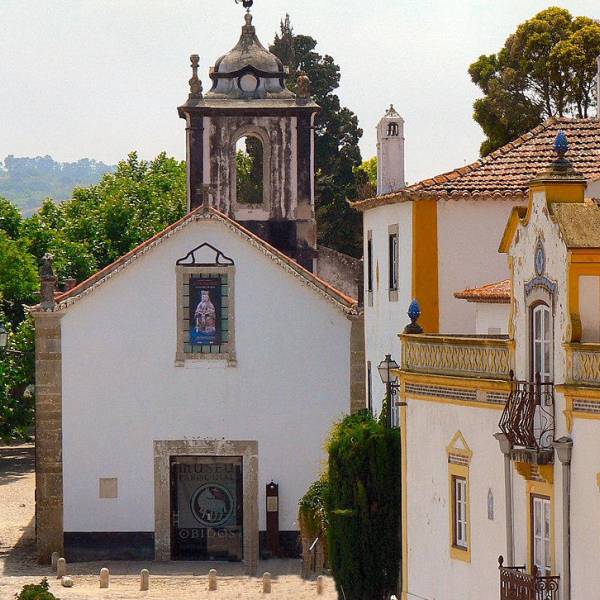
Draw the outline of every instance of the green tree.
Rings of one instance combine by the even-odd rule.
[[[481,154],[485,155],[525,133],[550,116],[588,117],[591,108],[597,103],[595,87],[596,58],[600,53],[600,22],[586,17],[574,18],[568,10],[551,6],[519,25],[516,31],[508,37],[502,49],[496,54],[480,56],[469,68],[470,77],[485,95],[474,103],[474,119],[479,123],[487,137],[481,147]]]
[[[20,211],[10,201],[5,198],[0,196],[0,230],[4,231],[10,238],[15,239],[19,237],[22,218]]]
[[[241,139],[245,146],[245,149],[238,149],[236,153],[236,171],[237,201],[241,203],[257,204],[263,202],[263,150],[262,143],[255,137],[247,136]]]
[[[1,306],[4,312],[13,323],[17,323],[23,318],[24,312],[23,305],[34,303],[38,289],[38,271],[35,259],[27,250],[24,244],[19,240],[12,240],[5,232],[0,230],[0,290]]]
[[[339,594],[347,600],[386,600],[396,591],[400,569],[400,505],[401,501],[400,456],[400,430],[388,428],[373,417],[370,412],[364,411],[345,418],[334,429],[328,444],[328,489],[326,497],[329,561]]]
[[[0,355],[0,439],[6,440],[15,439],[27,439],[33,420],[35,403],[32,383],[34,379],[34,329],[32,319],[29,317],[20,323],[14,330],[0,309],[0,319],[5,325],[9,332],[8,349],[20,352],[20,354],[9,353]]]
[[[357,189],[358,193],[357,198],[362,199],[375,196],[377,192],[377,157],[375,156],[363,162],[360,166],[354,168],[354,171],[357,183]]]
[[[362,225],[360,215],[349,207],[347,199],[356,198],[358,193],[356,175],[354,169],[361,164],[361,156],[358,144],[363,132],[358,125],[358,119],[352,111],[341,105],[339,97],[334,93],[340,82],[340,68],[329,55],[322,55],[316,51],[317,41],[310,36],[294,34],[290,19],[287,14],[270,48],[290,69],[288,87],[294,92],[298,75],[303,70],[311,81],[311,94],[322,109],[317,119],[315,163],[316,173],[316,207],[319,243],[350,255],[359,257],[362,253]]]

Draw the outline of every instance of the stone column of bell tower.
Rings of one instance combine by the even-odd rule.
[[[198,56],[191,56],[193,73],[188,101],[177,110],[187,123],[188,209],[192,210],[200,206],[207,195],[210,205],[231,217],[256,234],[312,271],[317,250],[314,202],[314,120],[319,108],[310,97],[308,77],[301,74],[298,78],[298,95],[287,89],[285,81],[287,70],[278,58],[262,46],[252,24],[252,16],[248,13],[237,45],[228,53],[218,59],[210,72],[213,87],[204,95],[197,76]],[[236,145],[243,138],[251,138],[262,160],[262,173],[252,173],[253,178],[262,180],[262,197],[248,197],[237,185]]]
[[[404,121],[391,104],[388,110],[377,126],[377,195],[385,194],[399,190],[405,187],[404,158]]]

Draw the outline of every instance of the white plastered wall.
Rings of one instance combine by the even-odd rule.
[[[438,201],[438,247],[439,259],[440,333],[475,333],[475,305],[453,297],[455,292],[507,279],[509,274],[506,256],[497,252],[501,237],[512,207],[524,203],[505,199],[500,200],[452,200]]]
[[[508,329],[510,309],[510,305],[506,303],[482,303],[474,303],[475,307],[476,331],[474,332],[478,335],[492,335],[496,334],[503,335],[508,335]]]
[[[494,436],[501,411],[494,409],[466,407],[414,399],[408,395],[407,400],[407,500],[408,537],[408,598],[478,600],[497,596],[499,583],[497,556],[506,554],[503,458]],[[469,495],[471,534],[471,563],[450,557],[450,497],[447,447],[459,429],[473,453],[469,469]],[[488,519],[488,493],[490,489],[493,497],[493,520]]]
[[[321,472],[325,456],[323,445],[333,421],[349,411],[350,320],[327,299],[313,291],[223,224],[216,222],[197,222],[178,232],[69,308],[62,320],[64,516],[64,531],[154,531],[154,485],[153,440],[203,439],[258,440],[259,466],[259,528],[265,529],[265,485],[272,480],[280,484],[280,530],[295,530],[298,500]],[[235,314],[237,367],[227,367],[225,363],[209,361],[174,367],[177,333],[175,261],[203,242],[207,241],[235,260]],[[119,498],[107,500],[98,498],[98,478],[118,477]]]
[[[381,409],[385,390],[376,367],[389,353],[400,365],[400,343],[398,335],[410,321],[406,315],[412,296],[412,202],[403,202],[375,208],[363,212],[364,241],[365,339],[366,360],[371,362],[371,370],[373,409],[378,414]],[[391,301],[389,295],[389,237],[389,229],[391,225],[398,225],[399,247],[399,275],[397,300]],[[371,232],[373,253],[373,281],[372,306],[369,305],[368,296],[367,267],[367,240],[369,231]]]

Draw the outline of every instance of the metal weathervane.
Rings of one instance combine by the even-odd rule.
[[[244,8],[245,8],[249,11],[253,4],[253,0],[235,0],[236,4],[242,4]]]

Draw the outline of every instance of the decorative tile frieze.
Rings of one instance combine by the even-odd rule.
[[[408,371],[457,376],[497,379],[508,379],[510,370],[510,352],[508,340],[485,338],[458,338],[447,336],[421,335],[402,335],[402,349],[403,369]]]

